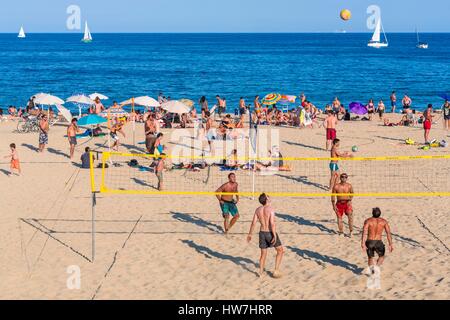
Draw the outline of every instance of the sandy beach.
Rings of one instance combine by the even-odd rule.
[[[221,233],[222,217],[215,197],[196,196],[98,195],[96,212],[96,260],[91,263],[91,196],[89,170],[81,170],[68,159],[68,143],[65,137],[66,125],[56,125],[50,129],[48,150],[43,154],[36,153],[38,134],[14,134],[16,122],[0,123],[0,155],[7,156],[9,143],[16,142],[24,175],[8,177],[9,159],[2,159],[0,169],[0,193],[3,197],[0,218],[0,267],[1,299],[286,299],[450,299],[449,257],[450,227],[448,220],[450,199],[442,197],[426,198],[355,198],[354,203],[356,232],[354,238],[338,237],[336,220],[329,198],[273,198],[273,205],[276,209],[279,232],[286,250],[282,266],[284,277],[279,279],[257,277],[259,250],[256,236],[249,245],[245,240],[258,201],[243,197],[239,206],[241,217],[228,239]],[[342,140],[342,149],[349,150],[354,145],[359,146],[358,157],[450,154],[447,148],[434,148],[428,151],[419,150],[418,146],[406,146],[404,140],[409,137],[419,142],[423,141],[423,128],[385,127],[376,119],[370,122],[355,121],[339,123],[338,135]],[[368,290],[366,286],[367,277],[360,272],[366,267],[367,258],[360,246],[361,228],[374,207],[380,207],[391,225],[395,251],[388,254],[382,270],[381,290]],[[281,128],[280,147],[285,157],[328,157],[329,153],[324,150],[324,129],[300,129]],[[71,266],[79,266],[81,273],[81,289],[68,289],[67,282]],[[107,141],[104,137],[78,146],[75,153],[78,161],[85,146],[106,152]],[[131,126],[128,124],[121,152],[133,152]],[[440,122],[432,129],[432,137],[439,141],[450,137]],[[271,251],[266,268],[273,271],[274,255]],[[138,141],[142,140],[143,125],[137,125]],[[170,138],[171,129],[164,132]]]

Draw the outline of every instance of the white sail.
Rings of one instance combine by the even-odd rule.
[[[381,19],[379,19],[376,26],[375,31],[372,37],[372,42],[380,42],[381,26]]]
[[[85,29],[84,36],[82,40],[82,41],[87,42],[93,41],[92,40],[92,36],[89,29],[88,24],[86,21],[85,25]]]
[[[18,37],[21,38],[25,38],[26,37],[23,26],[22,26],[19,33]]]

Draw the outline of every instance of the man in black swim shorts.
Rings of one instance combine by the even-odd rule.
[[[284,253],[284,249],[282,245],[278,234],[276,230],[275,217],[275,212],[271,205],[270,199],[266,194],[262,194],[259,198],[259,201],[262,206],[257,209],[254,216],[247,239],[248,243],[251,241],[255,226],[259,222],[261,226],[259,236],[259,246],[261,250],[259,276],[262,277],[264,273],[264,270],[268,249],[274,247],[277,253],[276,257],[275,268],[273,275],[274,278],[278,278],[282,277],[280,270],[281,261]]]
[[[375,269],[380,267],[383,263],[385,258],[385,246],[382,240],[383,233],[385,230],[388,240],[390,253],[394,251],[393,250],[392,237],[389,224],[385,219],[381,218],[381,210],[378,208],[374,208],[372,214],[372,218],[367,219],[364,224],[363,233],[361,244],[362,249],[367,252],[368,258],[368,262],[371,273],[375,273]],[[376,265],[374,260],[375,258],[375,252],[378,256],[378,259]]]

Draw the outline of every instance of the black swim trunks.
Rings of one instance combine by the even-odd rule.
[[[384,257],[385,253],[385,247],[384,243],[380,240],[367,240],[366,243],[367,250],[367,254],[369,258],[374,258],[375,256],[375,252],[377,253],[379,257]]]
[[[276,248],[280,247],[282,244],[280,238],[277,233],[277,239],[274,245],[271,243],[273,239],[272,233],[270,232],[262,232],[262,230],[259,234],[259,245],[260,249],[266,249],[275,247]]]

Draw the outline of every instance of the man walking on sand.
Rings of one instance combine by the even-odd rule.
[[[231,229],[239,219],[239,212],[237,206],[238,201],[239,203],[239,195],[237,195],[238,191],[238,184],[236,181],[236,176],[234,173],[230,173],[228,177],[229,181],[216,190],[217,195],[216,196],[220,204],[221,209],[224,220],[224,233],[227,235]],[[229,220],[231,215],[232,217],[231,223]],[[236,194],[236,201],[234,198],[234,194]]]
[[[261,251],[259,276],[263,277],[268,248],[275,248],[277,253],[276,257],[275,268],[273,275],[274,278],[281,278],[282,276],[280,269],[282,258],[284,253],[284,249],[278,234],[277,235],[275,220],[275,212],[271,204],[271,199],[264,193],[259,196],[259,201],[262,206],[256,209],[254,216],[247,239],[248,242],[250,242],[256,226],[258,222],[260,223],[259,244]]]
[[[323,123],[324,127],[326,130],[326,151],[329,151],[333,140],[337,138],[336,128],[338,121],[337,117],[334,114],[332,110],[327,111],[327,116]]]
[[[77,125],[77,119],[75,118],[73,118],[70,125],[67,130],[67,134],[70,147],[70,158],[72,161],[74,154],[75,148],[77,145],[77,138],[76,136],[79,131],[79,129]]]
[[[389,251],[392,253],[394,249],[393,247],[392,238],[390,227],[387,220],[381,218],[381,210],[378,208],[374,208],[372,212],[372,218],[367,219],[364,224],[361,246],[362,250],[367,252],[369,269],[371,274],[379,273],[379,267],[383,264],[385,257],[385,246],[382,240],[382,237],[384,230],[386,233],[389,245]],[[375,266],[375,252],[377,253],[378,259]]]
[[[348,175],[344,172],[340,177],[340,182],[333,187],[331,200],[333,209],[337,216],[338,222],[339,235],[344,234],[343,218],[344,214],[348,216],[349,232],[349,237],[352,238],[353,228],[353,213],[352,202],[354,190],[351,184],[347,182],[348,180]]]
[[[48,143],[48,139],[49,125],[48,120],[46,115],[43,115],[39,123],[39,151],[40,153],[44,152],[45,148],[45,147]]]

